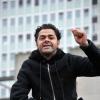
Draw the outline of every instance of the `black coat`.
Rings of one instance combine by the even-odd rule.
[[[55,56],[54,56],[48,61],[42,57],[38,50],[32,52],[32,53],[29,59],[24,62],[20,70],[17,78],[17,82],[13,85],[11,91],[10,100],[28,100],[28,94],[31,88],[32,90],[32,96],[37,100],[54,100],[54,96],[56,99],[57,100],[77,100],[76,85],[76,78],[80,76],[99,76],[100,74],[100,49],[96,48],[94,44],[90,41],[89,42],[89,46],[85,48],[86,47],[80,47],[85,53],[88,57],[82,57],[74,55],[72,55],[68,53],[67,54],[62,51],[63,50],[58,49],[58,50]]]

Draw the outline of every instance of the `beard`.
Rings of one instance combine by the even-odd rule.
[[[51,58],[56,52],[58,50],[51,47],[48,48],[42,48],[42,50],[40,50],[41,54],[46,58]]]

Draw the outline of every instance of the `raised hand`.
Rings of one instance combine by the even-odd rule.
[[[75,28],[71,29],[71,30],[74,36],[76,42],[81,46],[88,46],[87,36],[85,32],[80,30],[79,28]]]

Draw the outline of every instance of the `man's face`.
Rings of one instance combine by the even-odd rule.
[[[57,40],[57,38],[55,34],[54,30],[50,29],[42,29],[39,33],[36,44],[37,44],[37,48],[39,49],[40,53],[45,54],[53,54],[57,49],[59,44],[59,40]]]

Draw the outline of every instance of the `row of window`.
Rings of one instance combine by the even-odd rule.
[[[15,70],[11,70],[7,71],[8,70],[4,70],[0,71],[0,78],[5,77],[14,76],[15,74]],[[11,60],[12,60],[12,59],[11,58]]]
[[[8,40],[7,36],[3,36],[2,39],[2,44],[5,45],[9,42],[8,41],[7,38]],[[31,34],[29,33],[27,33],[25,37],[26,42],[27,41],[30,41],[31,39]],[[19,35],[18,35],[17,39],[18,37],[18,42],[20,42],[20,44],[23,40],[23,35],[21,34]],[[15,43],[15,36],[13,35],[11,35],[10,40],[11,45],[13,43]],[[89,27],[87,26],[83,28],[85,29],[84,30],[88,33],[89,33]],[[62,36],[63,34],[63,30],[61,30]]]
[[[16,1],[14,0],[10,0],[12,1],[7,2],[9,1],[3,1],[2,3],[2,7],[3,9],[7,9],[8,7],[8,2],[11,8],[15,8],[16,4]],[[18,2],[17,2],[19,7],[22,7],[24,4],[25,1],[27,6],[28,6],[32,4],[32,0],[18,0]],[[40,2],[44,5],[48,4],[48,0],[40,0],[42,1],[38,0],[34,0],[34,5],[37,6],[41,3]],[[50,0],[50,1],[53,5],[56,1],[57,0]],[[63,2],[65,0],[59,0],[59,2]],[[67,0],[69,2],[73,0]]]
[[[2,44],[5,44],[3,45],[7,44],[7,36],[3,36],[2,39]],[[14,43],[15,41],[15,36],[13,34],[10,38],[10,43]],[[26,41],[30,41],[31,39],[31,34],[28,33],[26,36]],[[23,35],[21,34],[19,35],[18,36],[18,40],[19,42],[23,40]]]
[[[20,8],[21,7],[24,5],[24,1],[25,1],[28,6],[31,5],[32,1],[33,0],[25,0],[27,1],[24,0],[18,0],[18,2],[17,2]],[[8,2],[7,1],[3,1],[2,3],[2,7],[3,9],[7,9],[8,7]],[[10,7],[13,8],[15,7],[16,1],[15,0],[11,0],[10,3]],[[34,5],[37,6],[38,6],[40,2],[40,0],[35,0],[34,1]],[[41,1],[42,1],[42,4],[47,4],[48,2],[48,0],[42,0]],[[97,0],[92,0],[92,4],[95,5],[97,4]],[[54,4],[56,1],[57,0],[50,0],[50,2]],[[58,0],[59,2],[63,2],[65,0]],[[72,0],[66,0],[69,2],[74,1]]]
[[[2,44],[4,44],[4,45],[8,43],[8,42],[7,38],[8,40],[7,36],[3,36],[2,39]],[[25,39],[26,41],[30,41],[31,39],[31,34],[29,33],[27,33]],[[15,36],[13,35],[11,35],[10,39],[10,43],[15,43]],[[19,42],[23,41],[23,35],[21,34],[19,35],[18,36],[18,40]],[[89,28],[87,27],[89,26],[85,27],[84,26],[84,30],[88,33]]]
[[[39,23],[41,17],[42,19],[43,24],[45,21],[46,23],[49,17],[47,14],[43,14],[45,15],[42,15],[38,16],[40,15],[35,15],[34,18],[33,17],[35,23]],[[72,19],[73,13],[72,11],[68,11],[66,14],[67,14],[66,17],[67,20]],[[63,20],[64,19],[65,13],[63,12],[59,12],[58,15],[58,20]],[[50,21],[55,21],[57,16],[56,13],[51,13],[50,16]],[[32,20],[32,17],[31,16],[27,16],[26,19],[26,24],[31,24]],[[23,25],[24,21],[24,18],[23,17],[19,17],[18,20],[18,25]],[[75,12],[75,16],[76,18],[80,18],[81,14],[81,11],[80,10],[76,10]],[[8,20],[9,19],[5,18],[3,19],[2,20],[2,26],[7,26],[8,22]],[[87,8],[85,9],[84,10],[84,18],[88,16],[89,16],[89,9]],[[11,18],[10,21],[10,26],[14,26],[16,22],[15,18]]]
[[[20,8],[21,7],[24,5],[24,1],[25,1],[28,6],[32,4],[32,0],[25,0],[27,1],[24,0],[18,0],[18,2],[17,2]],[[2,7],[3,9],[7,9],[8,8],[8,2],[7,1],[3,1],[2,3]],[[10,3],[10,7],[13,8],[15,8],[16,4],[16,1],[15,0],[11,0],[9,3]],[[34,5],[37,6],[40,4],[40,0],[34,0]],[[48,0],[41,0],[42,2],[42,4],[46,5],[48,2]],[[97,0],[92,0],[92,4],[95,5],[98,3]],[[56,1],[56,0],[50,0],[50,2],[54,4]],[[65,0],[69,2],[74,1],[72,0]],[[58,0],[60,2],[64,2],[64,0]]]

